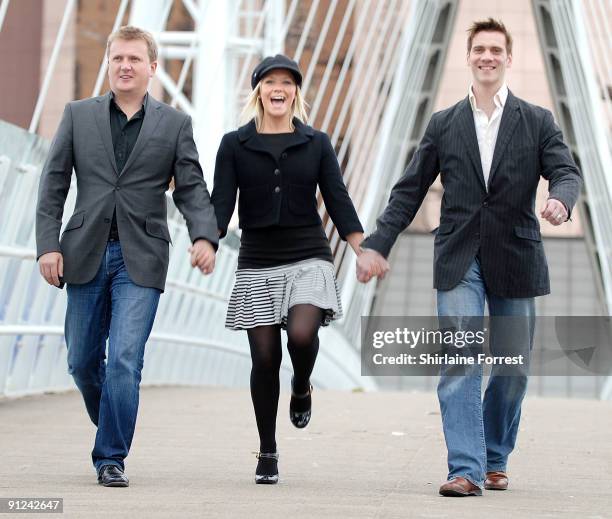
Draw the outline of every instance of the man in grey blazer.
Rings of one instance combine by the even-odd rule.
[[[156,69],[157,47],[150,33],[127,25],[109,36],[107,47],[108,75],[111,91],[104,96],[68,103],[41,174],[36,219],[37,256],[41,273],[50,284],[60,287],[66,282],[68,300],[65,327],[69,370],[83,395],[88,413],[97,430],[92,456],[99,483],[105,486],[129,486],[123,467],[134,435],[145,344],[150,333],[168,270],[170,236],[167,224],[166,191],[174,178],[173,199],[186,220],[191,241],[191,263],[206,275],[213,271],[218,238],[217,224],[193,140],[191,118],[154,99],[147,91],[149,81]],[[62,217],[74,167],[77,180],[76,208],[59,239]],[[109,356],[105,362],[107,338]]]
[[[421,142],[405,172],[392,190],[388,205],[377,221],[377,230],[362,243],[364,253],[357,258],[357,276],[362,283],[389,270],[386,258],[398,236],[412,221],[429,188],[440,173],[444,189],[440,223],[434,243],[434,286],[437,290],[438,315],[445,326],[457,329],[465,326],[466,316],[470,325],[481,323],[486,300],[491,318],[489,344],[492,354],[510,349],[528,359],[532,345],[535,320],[534,297],[550,293],[549,276],[537,218],[533,211],[540,175],[549,181],[549,198],[540,215],[555,226],[567,221],[581,189],[580,174],[550,112],[515,97],[505,86],[505,72],[512,62],[512,38],[502,23],[489,19],[473,24],[469,31],[467,62],[474,78],[467,97],[452,107],[433,115]],[[449,475],[439,492],[445,496],[481,495],[482,489],[503,490],[509,485],[506,470],[509,455],[514,448],[527,381],[527,369],[511,371],[494,367],[484,397],[481,402],[482,365],[475,364],[458,376],[452,365],[441,367],[438,392],[448,456]]]

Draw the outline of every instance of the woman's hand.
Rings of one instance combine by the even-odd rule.
[[[362,252],[360,245],[364,238],[364,233],[360,232],[354,232],[346,236],[346,240],[349,244],[358,257]]]

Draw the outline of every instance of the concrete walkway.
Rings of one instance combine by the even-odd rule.
[[[132,484],[127,490],[98,487],[89,459],[94,432],[78,394],[72,393],[0,401],[0,497],[63,497],[64,517],[87,518],[234,518],[407,518],[412,517],[449,518],[549,517],[612,518],[612,405],[604,402],[554,399],[526,399],[518,445],[509,467],[511,489],[505,492],[486,492],[482,498],[442,498],[436,493],[446,474],[445,452],[437,402],[434,394],[410,393],[353,393],[315,391],[312,424],[305,430],[294,429],[287,418],[288,394],[281,397],[278,433],[281,483],[273,487],[253,484],[257,435],[248,391],[212,388],[147,388],[142,391],[140,415],[134,443],[126,468]]]

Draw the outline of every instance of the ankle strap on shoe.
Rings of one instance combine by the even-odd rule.
[[[255,453],[257,459],[262,459],[260,458],[278,460],[279,456],[278,452],[273,453],[259,452],[254,452],[254,455]]]
[[[312,384],[309,384],[309,389],[306,393],[300,394],[295,393],[293,389],[293,384],[291,388],[291,393],[292,397],[299,399],[303,399],[308,397],[312,395],[313,388]]]

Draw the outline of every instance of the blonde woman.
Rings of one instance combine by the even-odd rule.
[[[283,55],[265,58],[255,69],[251,78],[252,92],[243,111],[243,126],[223,137],[217,155],[212,199],[218,222],[220,237],[225,236],[239,189],[238,214],[242,233],[235,284],[230,300],[226,322],[226,328],[247,331],[252,359],[250,386],[260,440],[255,482],[271,484],[278,482],[278,457],[275,433],[279,391],[279,371],[281,363],[281,329],[286,329],[288,349],[294,370],[289,418],[296,427],[303,428],[309,423],[311,412],[311,391],[310,378],[319,348],[318,329],[341,316],[341,307],[330,247],[317,208],[316,189],[320,188],[326,208],[343,239],[347,240],[357,255],[363,236],[363,230],[344,184],[334,151],[328,136],[307,125],[306,107],[300,90],[302,75],[296,63]]]

